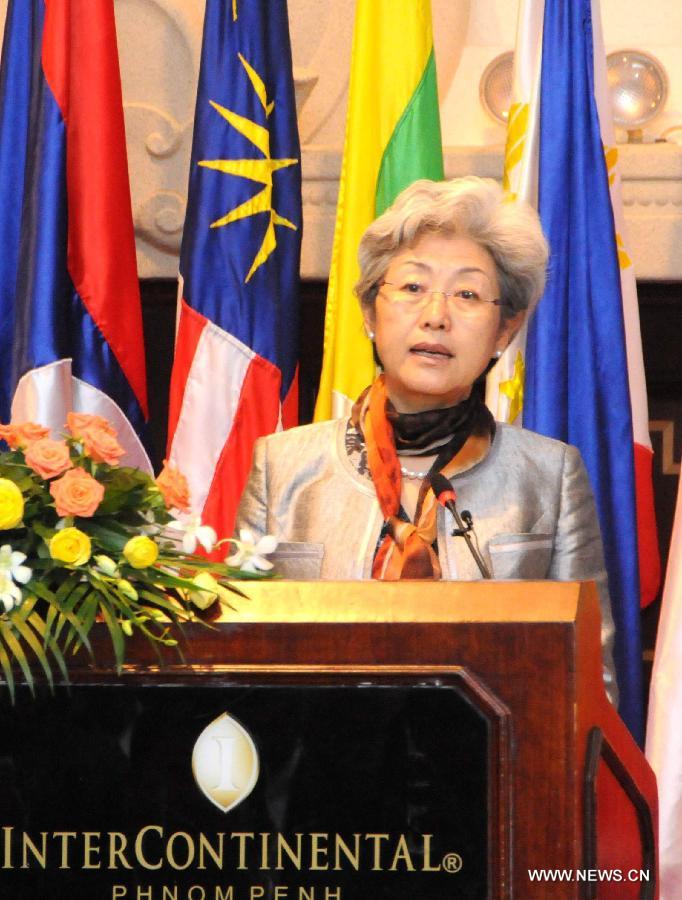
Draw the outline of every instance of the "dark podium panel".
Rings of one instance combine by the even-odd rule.
[[[30,698],[23,688],[13,708],[3,695],[0,710],[0,898],[144,898],[148,900],[259,900],[335,900],[487,898],[656,898],[656,794],[653,774],[605,695],[601,678],[598,603],[593,585],[545,583],[291,583],[249,583],[234,609],[209,628],[198,624],[186,628],[182,662],[170,651],[161,659],[142,641],[130,642],[129,663],[121,677],[105,666],[109,653],[105,631],[95,634],[97,669],[83,656],[72,667],[73,686]]]

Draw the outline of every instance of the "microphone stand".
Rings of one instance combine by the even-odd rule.
[[[431,486],[436,496],[438,503],[447,508],[454,517],[457,527],[452,532],[452,536],[459,536],[463,537],[475,562],[481,574],[484,579],[491,579],[491,573],[469,534],[473,529],[473,519],[470,512],[466,510],[460,515],[455,502],[456,494],[449,481],[440,473],[434,473],[431,477]]]

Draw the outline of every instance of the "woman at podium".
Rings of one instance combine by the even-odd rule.
[[[358,398],[348,418],[316,423],[265,437],[256,442],[251,473],[239,507],[237,528],[248,528],[257,536],[273,534],[281,543],[273,559],[280,574],[294,578],[355,579],[539,579],[596,581],[600,592],[606,687],[612,701],[617,696],[612,659],[613,624],[596,509],[578,449],[517,427],[495,422],[474,385],[506,348],[544,289],[548,250],[536,212],[523,202],[510,202],[495,182],[471,177],[444,182],[416,181],[365,232],[359,246],[360,278],[355,288],[380,374]]]

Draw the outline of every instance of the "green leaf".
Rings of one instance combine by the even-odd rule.
[[[27,595],[24,599],[18,611],[21,616],[25,619],[27,619],[34,608],[36,603],[36,598],[32,595]],[[28,587],[27,590],[31,590]]]
[[[153,483],[148,475],[138,470],[125,467],[110,468],[101,474],[99,479],[105,486],[105,495],[97,510],[96,516],[100,518],[127,509],[142,511],[148,507],[147,496]]]
[[[36,520],[32,522],[31,526],[34,532],[48,542],[53,537],[56,532],[56,528],[47,526],[42,522]]]
[[[71,574],[64,580],[55,593],[55,600],[60,604],[64,602],[81,579],[80,573],[75,572]]]
[[[71,601],[71,597],[66,601],[61,604],[57,603],[55,594],[45,585],[36,583],[31,587],[36,595],[58,609],[57,625],[55,631],[55,637],[58,638],[65,624],[64,619],[78,634],[81,641],[88,651],[91,657],[94,658],[87,632],[84,628],[82,623],[67,604]],[[86,582],[84,585],[86,591],[89,586]]]
[[[5,628],[9,627],[8,621],[0,617],[0,665],[3,670],[10,695],[12,704],[15,702],[15,683],[12,665],[1,639],[4,638],[4,634]]]
[[[43,640],[43,644],[49,648],[60,670],[65,682],[68,684],[70,680],[67,668],[62,654],[56,641],[50,634],[45,622],[37,613],[32,613],[28,620],[33,627]]]
[[[18,488],[24,493],[33,489],[37,487],[33,477],[26,475],[27,476],[17,479],[13,479]]]
[[[84,629],[88,634],[95,621],[98,607],[97,594],[95,590],[91,590],[83,596],[78,612],[78,614],[83,624]]]
[[[193,555],[188,557],[183,560],[171,555],[160,554],[155,566],[167,566],[175,568],[182,566],[193,569],[208,570],[218,579],[225,588],[240,595],[245,596],[231,581],[238,581],[278,579],[276,575],[261,571],[253,573]]]
[[[166,598],[162,595],[160,596],[150,591],[141,590],[140,593],[140,598],[145,600],[166,611],[172,621],[177,621],[179,616],[186,618],[191,617],[191,612],[185,607],[181,606],[177,603]]]
[[[62,602],[61,607],[62,616],[60,614],[55,632],[55,638],[58,639],[66,625],[71,623],[67,616],[73,616],[75,621],[79,623],[84,633],[88,635],[93,623],[86,623],[81,615],[79,605],[84,597],[93,592],[91,586],[87,583],[80,582],[75,586],[67,599]],[[73,627],[68,627],[63,645],[64,653],[71,643],[76,639],[79,632]],[[77,645],[81,645],[80,639]]]
[[[191,577],[183,577],[171,575],[166,572],[155,572],[154,582],[162,584],[166,587],[177,587],[189,590],[196,590],[197,588]]]
[[[20,643],[14,634],[12,621],[14,613],[9,614],[10,627],[4,630],[3,637],[9,650],[19,665],[24,675],[27,684],[33,696],[35,696],[35,689],[33,677],[26,655]]]
[[[125,638],[121,627],[105,599],[102,595],[99,600],[99,606],[111,637],[115,656],[117,673],[120,674],[124,660],[125,652]]]
[[[85,623],[77,610],[78,603],[89,593],[93,593],[91,586],[87,583],[79,583],[74,588],[68,599],[62,605],[61,615],[55,634],[57,639],[67,623],[70,627],[65,638],[65,644],[69,644],[77,634],[79,638],[79,645],[83,644],[92,658],[94,659],[88,636],[92,622]]]
[[[80,597],[80,604],[77,609],[74,606],[74,614],[79,620],[85,633],[89,634],[92,627],[96,619],[98,608],[98,597],[97,593],[94,589],[86,592]],[[73,643],[73,654],[76,654],[83,644],[81,640],[79,639],[75,630],[71,629],[68,633],[63,645],[63,650],[65,654]]]
[[[47,543],[43,542],[43,543],[38,545],[37,550],[38,558],[42,560],[49,560],[51,565],[54,566],[54,562],[51,557]]]
[[[108,522],[106,526],[91,521],[86,524],[79,521],[79,526],[84,531],[97,540],[102,547],[108,551],[116,553],[121,551],[129,539],[136,531],[125,526],[112,521]]]
[[[47,657],[42,646],[29,626],[20,616],[15,616],[13,620],[13,624],[25,642],[33,651],[40,665],[52,690],[54,686],[51,668]]]
[[[52,630],[57,619],[58,611],[56,605],[49,603],[47,613],[45,620],[45,625],[47,634],[52,634]]]

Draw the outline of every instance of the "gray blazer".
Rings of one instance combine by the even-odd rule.
[[[479,548],[495,578],[572,581],[595,580],[600,594],[605,683],[610,699],[616,702],[617,692],[612,655],[614,629],[598,522],[593,497],[578,449],[526,430],[498,423],[491,449],[483,461],[452,479],[459,509],[471,511]],[[249,528],[256,537],[272,533],[281,543],[273,558],[277,570],[287,578],[357,579],[370,578],[372,562],[383,520],[371,479],[357,471],[345,451],[346,420],[332,420],[270,435],[256,442],[251,473],[238,510],[237,528]],[[477,580],[481,575],[464,541],[451,536],[450,513],[438,509],[438,546],[444,580]]]

